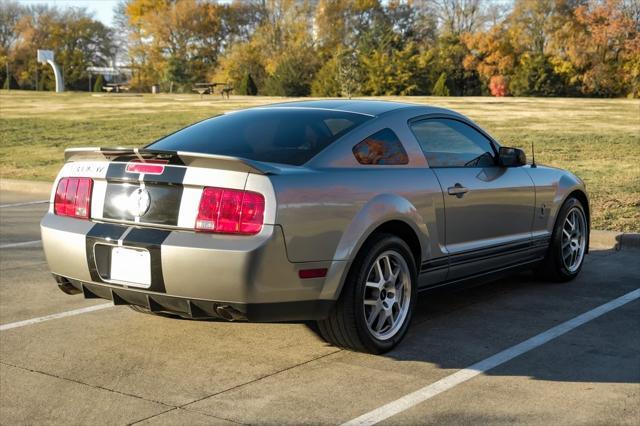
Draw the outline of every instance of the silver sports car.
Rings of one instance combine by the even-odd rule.
[[[482,280],[523,268],[534,268],[551,280],[564,281],[577,277],[589,244],[589,203],[583,182],[568,171],[527,163],[522,150],[504,147],[472,121],[453,111],[433,107],[378,101],[327,100],[285,103],[232,112],[199,122],[139,149],[82,148],[66,150],[66,162],[55,181],[49,210],[41,222],[42,239],[48,263],[60,288],[67,293],[81,293],[88,298],[103,298],[139,311],[195,318],[259,321],[317,321],[318,332],[333,345],[379,354],[393,348],[406,334],[419,291]]]

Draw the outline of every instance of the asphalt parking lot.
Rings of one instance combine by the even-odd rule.
[[[105,302],[60,293],[48,272],[39,241],[39,222],[47,204],[7,205],[42,200],[43,196],[2,192],[0,204],[0,424],[30,424],[340,424],[374,411],[396,410],[394,415],[378,417],[385,424],[504,424],[637,424],[640,417],[640,298],[613,308],[466,381],[462,381],[408,406],[393,402],[435,383],[452,383],[449,378],[466,368],[640,288],[640,249],[616,250],[602,243],[592,249],[579,279],[562,285],[537,281],[528,273],[466,290],[421,296],[410,334],[397,349],[381,357],[342,351],[323,342],[305,324],[255,324],[180,320],[135,313],[125,307],[104,307]],[[66,314],[46,321],[38,320],[51,314]],[[75,311],[90,306],[100,306],[95,310]]]

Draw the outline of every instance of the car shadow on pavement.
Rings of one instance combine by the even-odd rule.
[[[384,356],[400,361],[417,361],[434,364],[441,368],[462,369],[549,329],[639,287],[640,269],[633,260],[633,252],[595,251],[588,257],[581,275],[574,281],[566,283],[552,283],[539,280],[533,273],[523,273],[474,287],[419,295],[412,325],[406,338],[398,347]],[[558,381],[636,383],[640,382],[640,301],[636,300],[561,336],[486,373],[490,375],[529,376],[535,379]]]

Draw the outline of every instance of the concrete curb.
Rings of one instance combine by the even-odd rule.
[[[51,182],[34,181],[10,179],[0,179],[0,191],[8,191],[26,193],[42,195],[44,198],[48,198],[51,192],[53,183]]]
[[[610,231],[592,230],[590,236],[590,248],[599,249],[613,249],[617,250],[628,249],[640,249],[640,233],[626,233],[615,231]]]

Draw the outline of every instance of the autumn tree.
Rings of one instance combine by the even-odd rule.
[[[258,91],[257,87],[250,73],[246,73],[239,83],[236,87],[235,91],[237,94],[253,96],[257,95]]]
[[[152,84],[161,83],[167,86],[173,83],[179,86],[187,86],[206,79],[208,74],[218,65],[220,54],[228,49],[233,41],[242,41],[246,39],[246,33],[252,31],[261,15],[256,12],[256,6],[250,3],[220,4],[216,2],[189,0],[131,0],[126,3],[125,12],[128,18],[130,46],[129,53],[135,66],[139,71],[140,86],[148,87]]]
[[[71,8],[62,10],[41,5],[25,6],[13,3],[0,3],[0,33],[11,31],[10,36],[1,36],[4,44],[0,49],[5,51],[11,74],[10,78],[22,88],[36,88],[36,71],[39,75],[38,88],[52,89],[54,85],[54,77],[50,67],[37,64],[36,55],[38,49],[54,50],[56,63],[60,64],[66,87],[73,90],[87,90],[89,77],[86,69],[90,66],[106,66],[112,55],[111,30],[99,21],[94,20],[84,8]]]
[[[194,83],[205,81],[231,84],[239,91],[290,96],[418,95],[431,94],[435,87],[452,95],[583,96],[640,96],[640,3],[636,0],[515,0],[511,3],[486,0],[255,0],[224,2],[213,0],[120,0],[115,9],[113,30],[106,27],[81,9],[62,9],[25,5],[7,0],[0,3],[0,60],[10,68],[10,80],[1,69],[0,78],[24,88],[35,88],[35,71],[40,72],[39,84],[49,88],[54,84],[50,70],[35,63],[35,48],[53,48],[71,89],[88,89],[86,66],[116,63],[133,69],[132,88],[148,91],[153,84],[190,92]]]
[[[618,94],[638,94],[638,74],[640,74],[640,29],[637,16],[633,14],[633,9],[624,10],[621,0],[608,0],[598,1],[592,0],[577,7],[574,12],[574,20],[567,23],[559,37],[564,48],[562,52],[560,64],[567,66],[574,75],[584,94],[599,96],[614,96]]]
[[[224,78],[237,85],[246,73],[251,74],[260,94],[284,96],[308,96],[311,92],[311,83],[320,65],[312,35],[313,10],[308,4],[289,0],[274,0],[265,2],[261,20],[250,39],[242,43],[235,44],[222,59],[215,74],[217,78]]]
[[[342,96],[342,88],[340,72],[341,61],[340,55],[336,54],[328,58],[316,74],[311,87],[311,92],[312,96],[325,97],[338,97]]]
[[[464,70],[471,71],[476,70],[484,85],[489,84],[489,89],[492,94],[495,92],[504,97],[507,93],[507,84],[508,76],[512,75],[514,70],[516,58],[514,48],[509,39],[505,28],[499,25],[496,25],[486,31],[463,34],[462,39],[468,50],[468,52],[463,61]],[[495,91],[491,87],[491,81],[494,81]],[[498,85],[502,88],[497,89]]]
[[[0,3],[0,55],[7,56],[19,37],[19,33],[16,31],[16,27],[21,18],[25,15],[26,9],[14,1],[5,1]]]
[[[12,80],[13,79],[11,71],[7,72],[11,65],[12,60],[15,60],[14,55],[15,54],[14,47],[19,35],[16,30],[17,25],[26,10],[16,2],[12,1],[0,2],[0,81],[3,88],[7,89],[11,88]]]
[[[104,78],[100,73],[96,78],[93,84],[92,91],[95,92],[102,92],[104,84]]]
[[[294,97],[307,96],[311,94],[311,85],[315,71],[314,65],[307,62],[306,57],[298,52],[293,52],[290,54],[286,54],[279,58],[276,67],[267,80],[266,85],[266,91],[269,95]]]
[[[435,84],[433,88],[432,93],[434,96],[448,96],[450,95],[450,91],[447,85],[447,77],[446,73],[443,72],[439,77]]]
[[[228,53],[219,59],[219,66],[215,69],[210,71],[208,78],[212,81],[221,82],[229,82],[237,85],[247,74],[251,76],[257,88],[257,94],[264,94],[267,75],[266,66],[267,61],[262,52],[260,44],[254,40],[247,41],[249,42],[235,44],[229,49]]]

